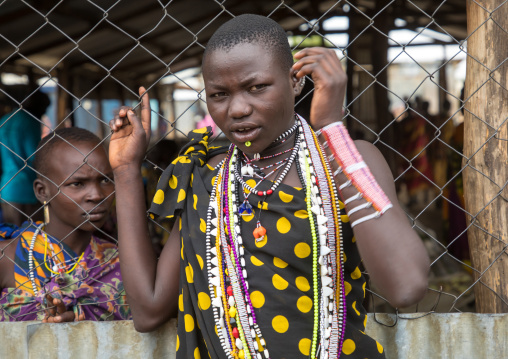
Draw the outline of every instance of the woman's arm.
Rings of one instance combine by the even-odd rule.
[[[364,264],[374,284],[394,307],[404,307],[414,304],[422,298],[427,288],[429,265],[428,255],[420,239],[411,227],[405,214],[398,203],[392,174],[385,160],[377,148],[368,142],[356,141],[356,146],[375,179],[394,206],[378,218],[359,223],[353,229],[357,245]],[[307,48],[294,55],[298,60],[293,67],[298,78],[308,75],[312,76],[315,89],[312,102],[310,122],[316,131],[342,119],[342,106],[344,99],[347,78],[334,51],[322,48]],[[375,212],[371,206],[349,215],[351,222]],[[358,190],[352,185],[342,189],[340,194],[344,200],[358,194]],[[343,172],[334,177],[338,188],[348,180]],[[365,199],[359,199],[345,206],[347,212],[361,204],[365,204]],[[339,167],[335,160],[331,163],[334,171]],[[320,141],[325,142],[325,138],[321,134]],[[332,154],[329,148],[326,148],[328,155]]]
[[[110,126],[113,132],[110,143],[109,154],[115,180],[116,206],[118,222],[118,229],[119,249],[122,277],[126,291],[128,303],[132,311],[133,319],[136,330],[143,332],[152,331],[172,317],[176,315],[179,280],[179,248],[180,238],[177,220],[158,262],[149,237],[143,187],[140,169],[150,136],[150,110],[149,99],[145,89],[141,87],[138,93],[142,96],[141,121],[130,108],[121,108],[119,116],[110,122]]]
[[[428,273],[430,266],[428,255],[422,241],[410,225],[407,216],[398,203],[393,177],[388,165],[379,150],[373,144],[363,141],[355,141],[358,150],[381,188],[394,206],[378,218],[361,223],[354,227],[354,233],[359,251],[366,269],[374,284],[394,307],[407,307],[419,301],[425,294],[428,284]],[[375,211],[371,208],[350,215],[350,221],[352,222]],[[359,192],[351,186],[343,190],[343,198],[349,198]],[[342,178],[336,178],[337,182],[344,183],[346,179],[344,174]],[[352,207],[365,203],[365,200],[357,201]]]

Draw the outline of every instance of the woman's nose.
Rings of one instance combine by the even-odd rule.
[[[251,114],[252,110],[252,106],[248,102],[243,95],[236,95],[231,97],[229,107],[229,117],[233,118],[238,119],[245,117]]]

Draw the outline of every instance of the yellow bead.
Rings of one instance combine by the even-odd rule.
[[[229,314],[231,318],[235,318],[236,316],[236,314],[237,312],[235,307],[230,307],[229,312]]]
[[[244,351],[243,349],[239,351],[238,355],[240,359],[244,359],[245,357]]]

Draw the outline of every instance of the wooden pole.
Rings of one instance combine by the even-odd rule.
[[[388,85],[388,70],[386,67],[388,60],[388,39],[384,34],[388,34],[393,22],[389,9],[384,7],[391,1],[385,0],[377,0],[374,13],[378,14],[382,10],[384,11],[375,18],[375,26],[379,31],[371,29],[372,43],[370,50],[370,55],[373,68],[373,73],[376,74],[376,84],[374,85],[375,97],[375,109],[378,119],[378,133],[384,129],[381,140],[389,146],[396,147],[393,125],[388,126],[393,117],[389,111],[390,106],[387,89]],[[383,154],[393,173],[396,173],[396,164],[394,151],[383,145],[377,146]]]
[[[508,174],[508,36],[508,6],[503,5],[503,0],[467,0],[468,44],[467,71],[465,89],[465,122],[464,151],[466,168],[464,172],[464,187],[466,211],[471,215],[467,218],[472,224],[468,231],[472,263],[478,283],[474,287],[477,311],[481,313],[495,313],[508,312],[508,225],[508,190],[507,186]]]

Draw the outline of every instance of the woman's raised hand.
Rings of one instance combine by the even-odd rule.
[[[109,124],[112,131],[109,148],[109,159],[113,171],[131,166],[135,166],[138,170],[147,149],[151,134],[151,113],[149,97],[144,87],[139,87],[139,93],[141,100],[141,119],[139,119],[131,107],[122,106],[118,114]]]
[[[310,122],[314,129],[317,130],[331,123],[342,119],[342,108],[345,96],[347,81],[347,77],[334,50],[320,47],[305,48],[294,55],[297,60],[293,66],[297,78],[299,79],[307,75],[311,76],[314,83],[314,90],[310,114]]]

